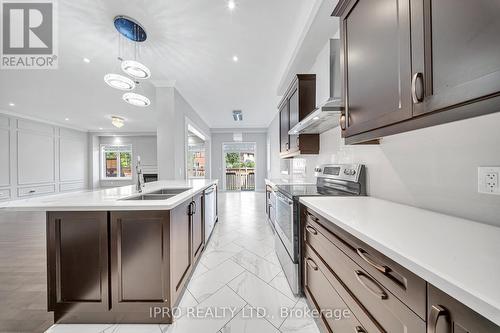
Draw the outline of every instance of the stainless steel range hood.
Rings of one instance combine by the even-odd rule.
[[[322,133],[339,125],[340,117],[344,108],[340,97],[341,93],[340,88],[340,39],[330,39],[329,73],[330,96],[327,100],[320,104],[316,110],[315,110],[304,119],[293,127],[289,132],[290,135],[303,134],[317,134]]]

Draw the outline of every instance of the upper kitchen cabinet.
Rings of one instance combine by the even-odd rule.
[[[341,123],[343,136],[348,144],[361,143],[385,136],[485,114],[500,111],[500,44],[496,42],[500,32],[500,23],[497,5],[488,0],[468,1],[442,0],[342,0],[332,14],[340,17],[342,46],[341,55],[341,67],[343,86],[342,96],[345,106],[345,113]]]
[[[280,136],[281,158],[287,158],[303,154],[319,154],[319,134],[299,134],[289,133],[290,129],[309,115],[316,107],[316,76],[313,74],[297,74],[294,79],[286,91],[285,94],[278,107],[280,111]]]
[[[356,1],[341,1],[335,11],[341,16],[341,37],[343,41],[341,48],[343,87],[342,94],[345,104],[346,120],[341,124],[347,137],[408,119],[412,116],[411,94],[410,89],[411,73],[410,24],[409,1],[400,0]]]
[[[499,7],[497,1],[483,0],[467,1],[445,0],[415,0],[411,2],[412,19],[413,73],[414,97],[414,116],[451,108],[456,108],[441,117],[459,119],[500,110],[500,44],[498,38],[500,31]],[[478,105],[459,109],[459,107],[478,102]],[[487,100],[496,97],[496,102]]]

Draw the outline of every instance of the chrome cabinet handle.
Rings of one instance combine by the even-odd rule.
[[[299,137],[297,137],[296,140],[296,146],[299,147],[300,146],[299,142],[300,144]]]
[[[307,231],[314,235],[317,235],[318,233],[316,229],[311,226],[307,225],[306,228]]]
[[[29,193],[35,193],[37,191],[35,190],[30,190]]]
[[[357,270],[355,272],[358,282],[366,289],[375,296],[383,300],[387,299],[388,297],[387,293],[386,293],[380,285],[368,275],[361,271]],[[379,292],[375,291],[366,285],[366,283],[360,278],[363,277],[369,280],[381,290]]]
[[[421,103],[423,100],[423,96],[417,96],[416,87],[417,81],[423,79],[423,74],[420,72],[418,72],[413,75],[411,85],[411,91],[413,103],[416,104]]]
[[[360,326],[356,326],[355,329],[355,333],[366,333],[366,331]]]
[[[345,114],[342,114],[340,117],[339,121],[341,129],[342,130],[346,130],[347,125],[346,123],[346,119],[347,119]]]
[[[432,304],[431,309],[429,316],[428,327],[428,333],[436,333],[437,325],[440,316],[447,314],[447,310],[443,307],[439,305],[433,305]]]
[[[371,266],[373,267],[379,271],[384,274],[386,274],[388,273],[390,269],[386,266],[384,266],[375,262],[367,256],[368,253],[362,249],[361,248],[357,248],[357,254],[366,262]]]
[[[317,265],[314,261],[313,259],[309,258],[307,258],[306,261],[309,266],[315,271],[319,270]]]
[[[310,213],[309,212],[307,213],[308,215],[313,221],[318,223],[319,221],[319,219]]]
[[[289,149],[289,143],[286,143],[285,145],[287,152]]]

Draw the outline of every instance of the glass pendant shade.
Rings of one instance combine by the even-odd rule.
[[[135,82],[129,78],[126,77],[122,75],[116,74],[108,74],[104,76],[104,80],[109,86],[119,90],[130,91],[134,89],[135,87]]]
[[[150,105],[151,104],[150,100],[146,97],[142,95],[135,93],[125,93],[122,98],[126,102],[132,105],[141,107],[145,107]]]
[[[132,77],[136,78],[137,79],[147,79],[151,76],[151,72],[148,67],[137,61],[133,60],[125,60],[121,62],[121,67],[123,71]]]

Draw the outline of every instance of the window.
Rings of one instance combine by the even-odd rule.
[[[132,145],[101,145],[102,156],[102,172],[101,179],[132,179]]]

